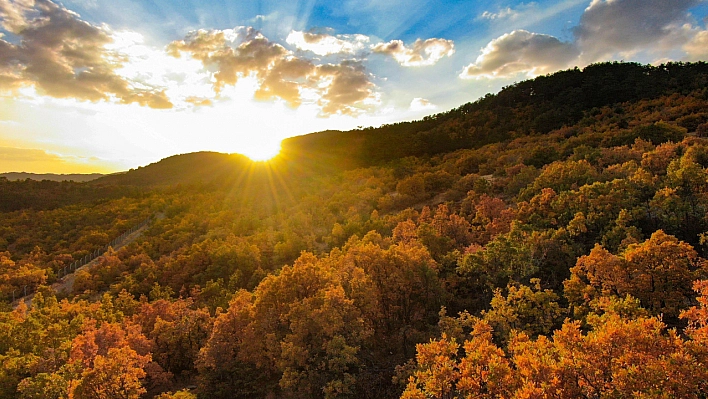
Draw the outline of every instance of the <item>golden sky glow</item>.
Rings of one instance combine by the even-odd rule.
[[[650,62],[673,60],[697,60],[705,56],[707,4],[699,0],[645,0],[639,7],[631,0],[544,0],[536,2],[470,2],[410,0],[348,0],[341,2],[298,1],[286,3],[260,1],[227,3],[203,0],[186,3],[163,0],[68,0],[61,4],[48,0],[0,0],[0,172],[21,171],[40,173],[113,172],[144,165],[174,154],[206,150],[242,154],[261,160],[275,155],[283,138],[324,130],[344,130],[414,119],[452,108],[519,80],[593,62],[617,59]]]

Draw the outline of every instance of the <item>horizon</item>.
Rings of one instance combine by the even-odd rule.
[[[275,155],[282,139],[327,130],[350,130],[418,119],[457,107],[519,81],[597,62],[622,61],[656,65],[670,61],[699,61],[708,58],[707,2],[699,0],[664,1],[604,0],[458,2],[450,1],[350,1],[334,4],[314,0],[289,4],[261,2],[228,5],[206,0],[177,5],[167,1],[121,0],[68,0],[64,2],[0,0],[0,173],[116,173],[152,163],[176,154],[206,151],[242,154],[259,161]]]

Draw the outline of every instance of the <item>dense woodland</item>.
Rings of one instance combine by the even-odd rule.
[[[418,121],[345,132],[323,132],[285,141],[280,158],[260,164],[236,155],[201,153],[175,156],[145,167],[83,183],[0,181],[0,365],[0,397],[5,398],[562,398],[706,398],[708,381],[708,63],[654,66],[607,62],[519,83],[465,106]],[[59,295],[51,289],[60,270],[147,217],[159,215],[133,244],[106,253],[95,267],[76,271],[72,293]],[[12,295],[27,287],[35,294],[31,306],[11,304]]]

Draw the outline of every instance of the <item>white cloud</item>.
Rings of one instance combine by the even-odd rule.
[[[687,54],[690,60],[704,60],[708,59],[708,31],[704,30],[696,33],[696,35],[687,43],[683,47]]]
[[[80,19],[79,15],[48,0],[22,1],[0,0],[0,26],[20,38],[17,44],[0,39],[0,90],[15,91],[23,87],[34,87],[44,94],[58,98],[72,98],[91,101],[106,101],[116,97],[122,104],[136,103],[154,108],[171,108],[172,104],[161,87],[151,87],[125,79],[115,71],[128,61],[126,55],[109,50],[114,38],[107,29],[92,25]]]
[[[569,66],[572,61],[577,58],[579,53],[576,47],[571,43],[563,42],[552,36],[533,33],[523,30],[516,30],[491,41],[482,51],[482,53],[475,62],[466,67],[459,76],[463,78],[502,78],[511,77],[519,73],[524,73],[528,76],[532,76],[549,73]]]
[[[219,93],[227,86],[235,86],[239,80],[246,79],[255,81],[254,98],[264,101],[283,100],[289,107],[296,108],[305,102],[319,106],[321,117],[340,114],[349,115],[357,115],[370,109],[369,105],[376,97],[375,87],[371,80],[371,76],[360,62],[346,60],[336,64],[316,65],[308,59],[298,57],[280,45],[270,41],[261,34],[251,28],[238,28],[230,31],[213,30],[209,31],[201,30],[191,33],[183,40],[172,42],[168,47],[168,52],[178,58],[184,53],[201,62],[204,68],[212,74],[214,90]]]
[[[584,66],[594,62],[616,59],[626,59],[641,54],[653,60],[666,60],[674,58],[677,52],[683,50],[691,60],[708,57],[708,34],[697,29],[689,10],[703,0],[593,0],[584,11],[579,23],[573,30],[574,40],[566,43],[553,36],[534,33],[519,29],[501,36],[489,42],[475,62],[467,66],[459,76],[463,78],[509,78],[521,73],[531,77],[574,66]],[[487,19],[493,20],[513,16],[512,9],[505,9],[496,14],[485,13]],[[562,10],[578,1],[571,0],[563,4]]]
[[[285,41],[294,46],[300,50],[309,51],[321,56],[336,54],[354,54],[365,49],[370,41],[369,37],[361,34],[349,35],[336,35],[336,36],[325,34],[298,31],[292,30]]]
[[[391,56],[403,66],[411,67],[412,66],[426,66],[433,65],[446,56],[451,56],[455,53],[453,41],[444,39],[432,38],[427,40],[417,39],[410,47],[406,47],[401,40],[393,40],[387,43],[380,43],[372,47],[372,52],[384,54]]]
[[[573,8],[587,4],[588,0],[562,0],[552,4],[545,4],[541,7],[537,2],[522,3],[517,5],[513,8],[509,7],[500,10],[496,12],[488,11],[484,11],[476,20],[486,20],[490,22],[496,31],[499,29],[508,30],[508,24],[513,22],[515,29],[527,29],[544,21],[555,18],[560,14],[565,12]]]
[[[483,19],[491,20],[506,19],[513,19],[519,15],[519,13],[509,7],[507,7],[495,13],[488,11],[483,12],[480,17]]]

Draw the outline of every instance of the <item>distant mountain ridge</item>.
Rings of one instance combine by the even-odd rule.
[[[22,172],[9,172],[7,173],[0,173],[0,178],[5,178],[10,181],[24,180],[28,179],[38,181],[46,180],[59,182],[63,181],[86,182],[94,180],[106,175],[98,173],[84,174],[59,174],[49,173],[41,174]]]

